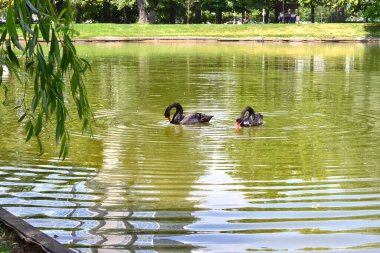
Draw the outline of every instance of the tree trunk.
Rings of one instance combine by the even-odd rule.
[[[276,7],[274,10],[274,15],[275,19],[274,19],[273,23],[280,23],[281,21],[279,19],[280,10]]]
[[[266,0],[265,3],[265,10],[264,23],[266,23],[266,24],[270,22],[269,17],[269,10],[271,9],[268,7],[273,5],[272,4],[270,0]],[[278,22],[278,13],[276,13],[276,6],[273,6],[274,7],[275,15],[274,20],[271,22],[275,23]]]
[[[64,4],[63,0],[59,0],[55,2],[58,14],[59,13],[61,13],[61,11],[62,11],[64,7]],[[10,0],[9,2],[11,2]]]
[[[110,21],[110,0],[103,0],[103,22],[106,23],[110,23],[111,19]]]
[[[264,23],[267,23],[265,24],[269,23],[269,9],[266,9],[265,15],[264,18]]]
[[[311,23],[315,23],[315,7],[313,3],[312,1],[310,6],[311,8]]]
[[[81,20],[82,8],[80,4],[77,4],[76,7],[76,23],[81,23]]]
[[[218,10],[216,14],[217,22],[217,24],[222,24],[222,11],[220,10]]]
[[[176,20],[176,9],[174,5],[174,3],[173,3],[170,8],[169,13],[169,21],[171,24],[175,24]]]
[[[146,3],[145,0],[137,0],[137,4],[139,12],[139,21],[138,21],[139,23],[146,24],[148,21],[147,12],[145,8]]]
[[[151,10],[148,14],[148,20],[150,24],[155,24],[156,22],[156,12],[155,10]]]
[[[122,11],[123,15],[123,21],[121,22],[126,23],[128,22],[128,18],[127,14],[128,16],[127,9],[125,6],[123,9],[123,13]]]
[[[190,16],[190,10],[191,0],[186,0],[186,22],[185,20],[186,24],[189,24]]]
[[[345,17],[344,8],[341,6],[339,6],[336,8],[337,22],[344,22]]]
[[[202,15],[201,4],[199,1],[194,3],[194,10],[195,18],[194,23],[198,24],[202,23]]]

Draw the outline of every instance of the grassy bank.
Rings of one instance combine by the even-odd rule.
[[[189,25],[184,25],[180,24],[174,25],[150,25],[128,24],[76,24],[75,28],[80,34],[75,38],[113,37],[149,37],[184,36],[210,37],[233,38],[256,37],[304,37],[327,38],[333,38],[380,37],[380,25],[376,24],[354,23],[331,23],[327,24],[256,24],[234,25],[217,25],[213,24]]]

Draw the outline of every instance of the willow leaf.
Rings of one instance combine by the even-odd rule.
[[[26,3],[28,7],[29,7],[31,11],[37,14],[41,14],[41,13],[29,0],[25,0]]]
[[[42,122],[43,116],[42,118],[43,114],[41,113],[39,113],[35,127],[35,135],[38,136],[41,131],[42,127]]]
[[[29,57],[33,57],[32,56],[34,52],[34,50],[38,42],[38,26],[35,26],[32,39],[30,40],[28,44],[29,50]]]
[[[23,121],[23,120],[26,116],[28,114],[24,113],[19,119],[18,121],[19,123]]]
[[[0,60],[0,65],[7,65],[23,85],[33,81],[33,91],[25,89],[23,101],[32,101],[24,109],[25,113],[19,118],[19,122],[24,122],[26,117],[32,117],[26,124],[26,140],[28,141],[35,136],[41,153],[43,152],[42,143],[40,136],[46,123],[55,117],[55,137],[57,144],[61,145],[59,153],[61,158],[66,158],[69,151],[69,132],[66,126],[68,115],[67,103],[75,102],[75,106],[79,117],[83,122],[83,131],[89,129],[92,113],[86,95],[86,90],[83,82],[85,72],[90,68],[90,64],[85,60],[78,57],[76,48],[71,37],[75,32],[72,28],[75,5],[74,1],[64,1],[64,7],[58,13],[56,1],[22,0],[13,0],[13,4],[7,10],[7,22],[1,35],[0,44],[0,55],[4,55]],[[19,41],[17,31],[21,32],[26,42],[25,50]],[[13,48],[15,46],[23,51],[22,61],[17,57]],[[32,26],[32,14],[38,14],[38,24]],[[45,44],[49,51],[46,56],[44,53]],[[7,87],[2,84],[0,77],[0,85],[4,86],[5,94],[7,93]],[[63,90],[70,84],[69,92]],[[20,67],[20,62],[26,63]],[[67,92],[70,96],[65,98]],[[34,116],[38,110],[38,116]]]
[[[8,33],[8,32],[7,28],[5,28],[2,34],[0,41],[2,44],[4,42]]]
[[[14,12],[12,8],[9,8],[7,13],[6,24],[8,32],[11,37],[17,37],[16,25],[15,23]]]
[[[18,59],[12,49],[10,43],[8,39],[6,42],[6,47],[8,55],[10,61],[18,67],[20,66]]]
[[[27,135],[26,142],[28,142],[31,138],[32,137],[34,128],[32,123],[30,122],[32,121],[29,121],[26,128],[27,128]]]
[[[43,38],[46,42],[50,42],[50,24],[48,23],[40,22],[38,26],[39,26],[39,30],[41,31],[41,36],[42,34]],[[41,20],[44,21],[46,20]]]

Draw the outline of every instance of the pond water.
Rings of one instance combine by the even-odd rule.
[[[45,155],[38,157],[35,143],[25,143],[24,126],[17,123],[17,113],[14,108],[15,97],[23,91],[10,76],[5,80],[10,86],[10,106],[0,106],[0,205],[65,244],[80,252],[282,252],[380,252],[380,47],[376,45],[352,44],[311,44],[185,43],[97,44],[78,44],[79,52],[92,62],[92,72],[88,74],[86,82],[96,121],[93,137],[82,136],[77,122],[72,121],[71,152],[67,161],[57,160],[58,149],[46,133]],[[186,126],[170,125],[163,115],[165,108],[174,101],[182,103],[185,112],[198,111],[215,116],[209,124]],[[247,104],[264,115],[264,125],[249,129],[235,130],[235,119]]]

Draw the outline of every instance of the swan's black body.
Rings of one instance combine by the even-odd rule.
[[[259,113],[255,114],[254,110],[249,106],[245,107],[236,120],[237,126],[244,127],[249,127],[261,125],[263,124],[263,115]],[[249,113],[247,114],[249,115],[245,116],[247,112]]]
[[[190,124],[203,123],[209,122],[213,116],[195,112],[189,114],[185,116],[183,114],[183,110],[182,106],[178,103],[173,103],[167,107],[165,111],[164,116],[169,119],[170,123],[175,124],[186,125]],[[170,111],[172,108],[176,108],[176,111],[172,119],[170,119]]]

